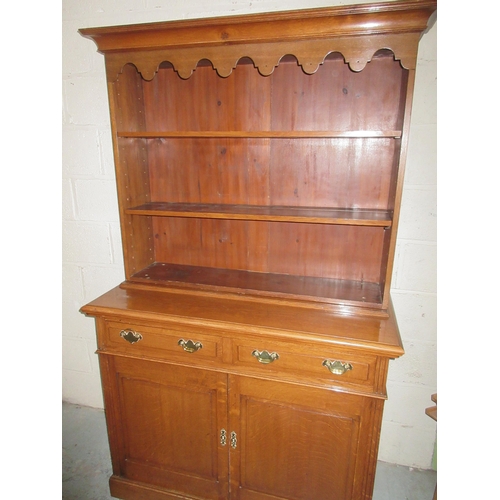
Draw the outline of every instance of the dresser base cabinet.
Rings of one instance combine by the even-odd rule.
[[[162,498],[254,500],[354,500],[371,499],[385,391],[385,384],[389,360],[403,353],[392,309],[389,318],[334,316],[327,310],[284,305],[246,304],[241,300],[194,296],[163,291],[137,291],[118,287],[84,307],[83,312],[96,318],[98,347],[113,471],[110,482],[112,495],[125,500]]]
[[[106,406],[109,424],[114,427],[110,434],[115,436],[113,446],[117,470],[111,481],[113,495],[126,499],[137,498],[133,491],[144,487],[144,495],[153,487],[159,489],[155,494],[165,498],[244,499],[353,499],[370,497],[376,452],[372,443],[378,438],[372,434],[379,426],[383,403],[381,399],[334,392],[328,389],[226,374],[216,372],[118,356],[101,355],[101,364],[104,377],[110,380]],[[116,419],[110,416],[111,408],[118,412]],[[354,478],[368,478],[359,482]]]

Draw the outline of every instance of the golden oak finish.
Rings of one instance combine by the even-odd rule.
[[[108,429],[114,465],[111,492],[120,498],[195,498],[319,498],[370,498],[373,483],[364,479],[374,476],[388,359],[403,353],[394,318],[339,316],[326,309],[313,310],[295,306],[255,302],[200,295],[196,301],[188,294],[117,287],[81,309],[84,313],[97,317],[98,351],[101,360]],[[352,369],[343,374],[332,373],[324,365],[325,360],[336,360],[351,364]],[[261,364],[254,350],[279,353],[278,360]],[[181,339],[202,345],[191,353],[178,344]],[[313,486],[305,484],[305,477],[315,478]],[[224,429],[225,445],[220,438]]]
[[[202,20],[80,30],[82,34],[95,40],[106,59],[126,275],[131,282],[142,281],[145,268],[161,263],[200,268],[199,288],[220,287],[217,273],[212,284],[205,269],[221,269],[233,280],[235,270],[260,274],[256,288],[243,286],[244,293],[258,295],[286,294],[289,299],[371,309],[374,314],[384,315],[387,311],[407,140],[417,44],[436,2],[416,1]],[[335,280],[335,293],[318,281],[318,294],[299,287],[276,289],[281,275]],[[297,209],[342,212],[346,217],[295,216]],[[356,215],[360,211],[386,214],[382,218]],[[374,290],[367,295],[361,289],[353,297],[352,290],[364,286]],[[157,273],[152,282],[163,279]],[[255,277],[244,277],[247,284]]]
[[[94,41],[105,56],[126,281],[83,307],[81,312],[96,318],[98,349],[113,469],[110,485],[111,495],[126,500],[204,499],[209,500],[370,500],[372,495],[389,361],[404,353],[390,297],[390,288],[406,156],[418,42],[437,6],[434,0],[418,0],[365,5],[79,30]]]
[[[372,42],[381,47],[390,47],[403,60],[406,68],[414,68],[416,58],[415,46],[426,27],[429,17],[436,10],[436,2],[432,0],[417,0],[405,2],[389,2],[377,4],[304,10],[287,12],[225,17],[209,19],[146,24],[137,26],[81,29],[79,33],[93,39],[98,45],[99,51],[107,55],[108,76],[115,77],[125,62],[130,62],[130,54],[123,55],[119,52],[125,48],[133,51],[135,55],[134,63],[140,70],[146,80],[152,80],[156,68],[155,55],[159,55],[162,60],[174,61],[182,77],[188,78],[200,59],[207,58],[218,69],[220,76],[228,76],[237,60],[245,56],[245,45],[252,44],[252,59],[263,74],[270,74],[283,55],[283,48],[301,49],[305,59],[305,70],[314,71],[326,54],[313,50],[325,40],[335,36],[346,60],[354,70],[361,70],[374,53]],[[178,50],[173,58],[169,49]]]
[[[243,297],[191,292],[185,293],[164,287],[138,289],[118,286],[80,309],[87,315],[118,319],[133,325],[134,320],[153,325],[158,322],[181,331],[188,331],[190,338],[194,335],[199,327],[208,328],[216,337],[218,329],[225,328],[233,334],[268,334],[277,338],[310,341],[317,343],[326,343],[339,347],[346,346],[360,348],[364,351],[371,351],[390,358],[402,356],[403,351],[394,313],[391,305],[388,319],[370,316],[341,315],[325,306],[312,309],[276,300],[264,302],[264,307],[260,300],[253,300]],[[141,345],[137,343],[133,347]]]
[[[207,365],[216,364],[220,360],[222,349],[222,338],[208,335],[195,329],[175,329],[157,328],[146,322],[138,323],[120,320],[106,322],[106,330],[102,345],[102,351],[112,350],[113,352],[155,359],[173,359],[186,360],[186,352],[192,354],[184,344],[190,341],[195,345],[199,344],[203,347],[197,348],[195,356],[190,357],[191,362],[200,363],[204,361]],[[141,336],[132,346],[121,334],[125,331],[131,331]]]
[[[223,498],[227,490],[228,468],[228,456],[218,450],[221,446],[217,438],[220,429],[226,426],[226,377],[215,372],[152,362],[120,356],[101,356],[101,368],[108,385],[109,395],[107,405],[113,409],[119,417],[113,420],[115,442],[112,447],[116,460],[115,476],[124,477],[135,482],[151,484],[168,490],[209,499]]]
[[[230,427],[235,429],[239,438],[235,458],[231,457],[231,498],[244,499],[310,499],[329,498],[334,499],[361,498],[365,496],[362,482],[355,481],[355,477],[362,478],[366,473],[367,462],[355,459],[360,450],[370,449],[370,429],[364,422],[370,418],[370,400],[359,396],[332,394],[327,397],[324,390],[244,377],[230,377]]]

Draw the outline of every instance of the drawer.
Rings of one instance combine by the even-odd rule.
[[[222,340],[216,336],[191,330],[176,329],[168,327],[154,326],[139,323],[106,321],[101,340],[102,350],[115,353],[142,357],[192,362],[201,361],[218,361],[222,356]]]
[[[256,339],[234,340],[232,344],[232,353],[233,365],[251,370],[252,374],[278,377],[282,379],[306,380],[325,385],[336,385],[371,393],[376,391],[375,385],[377,366],[377,356],[340,348],[333,348],[324,345],[295,343],[279,341],[273,339],[255,338]]]

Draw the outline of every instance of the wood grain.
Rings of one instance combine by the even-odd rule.
[[[372,500],[389,360],[404,354],[390,293],[408,140],[418,43],[436,9],[436,0],[412,0],[361,5],[79,30],[82,35],[91,38],[105,56],[126,281],[80,309],[96,319],[98,351],[112,461],[111,494],[125,500]],[[271,364],[255,356],[255,350],[277,353]],[[346,371],[326,369],[324,362],[343,362]],[[195,352],[183,349],[181,339],[199,342]],[[130,344],[129,329],[138,334]]]
[[[306,207],[241,205],[182,203],[165,203],[155,202],[127,209],[126,213],[130,215],[219,219],[271,221],[315,223],[320,224],[335,224],[391,227],[391,212],[382,210],[347,209]]]

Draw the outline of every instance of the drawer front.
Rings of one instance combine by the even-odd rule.
[[[174,329],[167,327],[152,326],[130,322],[121,322],[107,321],[102,337],[102,346],[103,350],[121,354],[157,359],[162,359],[180,361],[185,361],[190,363],[199,361],[216,362],[222,357],[222,342],[220,338],[208,334],[190,330]]]
[[[350,351],[319,345],[310,345],[277,341],[273,339],[256,338],[239,341],[234,339],[232,352],[233,358],[233,365],[250,370],[253,374],[267,376],[273,375],[282,379],[305,380],[326,385],[334,385],[371,393],[375,391],[375,385],[377,366],[377,356],[373,355],[354,353]]]

